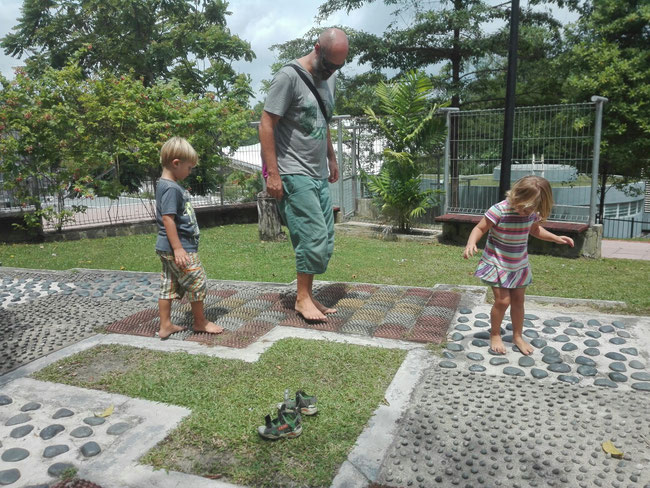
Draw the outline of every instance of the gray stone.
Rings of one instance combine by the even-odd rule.
[[[600,345],[599,341],[598,341],[594,339],[588,339],[584,341],[584,345],[588,347],[597,347]]]
[[[548,376],[548,373],[544,370],[537,368],[532,368],[531,371],[531,375],[536,379],[540,379],[544,378]]]
[[[462,323],[466,323],[469,322],[469,318],[464,316],[462,316],[457,318],[458,322]]]
[[[15,438],[21,438],[27,435],[34,429],[34,425],[23,425],[13,429],[10,433],[10,437]]]
[[[509,362],[509,360],[502,355],[500,356],[494,357],[490,359],[489,363],[494,366],[497,366],[510,363]]]
[[[481,320],[477,320],[474,322],[474,326],[477,327],[482,328],[489,327],[489,323],[486,322]]]
[[[40,433],[40,437],[44,440],[48,440],[52,438],[64,430],[65,430],[64,426],[59,424],[53,424],[43,429]]]
[[[508,366],[503,369],[503,374],[510,376],[525,376],[525,375],[524,371],[518,368],[510,366]]]
[[[439,363],[439,366],[442,368],[455,368],[457,367],[456,363],[452,362],[453,361],[444,360]]]
[[[528,314],[527,312],[524,316],[525,319],[532,320],[539,320],[539,317],[533,314]]]
[[[464,335],[458,332],[456,332],[452,334],[451,339],[453,341],[460,341],[464,339]]]
[[[43,457],[48,458],[52,458],[69,451],[69,446],[62,444],[58,444],[60,445],[55,445],[49,446],[45,448],[43,453]]]
[[[558,376],[558,380],[561,381],[571,384],[576,384],[580,382],[580,378],[579,378],[575,376],[561,374]]]
[[[620,330],[616,332],[619,337],[626,338],[631,338],[631,337],[630,333],[624,330]]]
[[[92,441],[85,443],[80,449],[81,453],[86,457],[91,457],[95,456],[101,452],[101,448],[100,447],[96,442]]]
[[[469,371],[476,372],[483,372],[487,369],[483,366],[478,364],[473,364],[469,367]]]
[[[628,370],[627,369],[624,363],[620,362],[611,362],[609,366],[612,371],[621,372],[625,372]]]
[[[507,335],[502,336],[502,341],[505,342],[512,343],[513,339],[513,335],[509,334]]]
[[[40,403],[34,402],[30,402],[22,406],[20,410],[23,412],[32,411],[40,409],[41,405]]]
[[[0,394],[0,406],[4,406],[12,403],[13,402],[12,398],[4,394]]]
[[[482,361],[484,358],[484,356],[478,353],[472,352],[471,352],[466,355],[466,357],[469,359],[475,361]]]
[[[555,317],[554,320],[558,322],[562,322],[567,323],[567,322],[571,322],[574,320],[570,317],[566,316],[561,316],[559,317]]]
[[[634,369],[645,369],[645,364],[637,360],[633,360],[629,362],[629,367],[633,368]]]
[[[71,431],[70,434],[72,437],[79,438],[83,438],[91,436],[93,434],[93,430],[90,427],[86,426],[80,426]]]
[[[561,335],[556,336],[553,340],[557,342],[563,342],[563,343],[571,341],[570,340],[570,338],[566,335],[561,334]]]
[[[69,417],[74,415],[74,412],[66,408],[59,408],[52,417],[54,419]]]
[[[543,320],[543,325],[551,327],[555,327],[560,326],[560,325],[559,321],[555,320],[545,320],[544,322]]]
[[[488,340],[490,340],[490,333],[486,331],[479,331],[474,334],[473,337],[477,339]]]
[[[446,359],[455,359],[455,355],[452,353],[448,351],[443,351],[442,353],[442,357]]]
[[[600,386],[612,388],[617,388],[618,384],[615,382],[609,379],[603,378],[599,378],[594,381],[594,385],[596,386]]]
[[[65,471],[71,469],[75,469],[73,465],[69,463],[56,463],[49,467],[48,472],[51,476],[59,478]]]
[[[32,419],[30,415],[26,413],[21,413],[9,418],[5,424],[5,426],[11,426],[19,424],[28,422]]]
[[[579,333],[574,329],[570,327],[567,327],[563,332],[565,335],[575,337],[575,336],[579,336]]]
[[[9,462],[17,462],[27,458],[30,454],[28,450],[21,448],[11,448],[2,453],[1,457],[2,461]]]
[[[519,366],[524,367],[530,367],[534,365],[535,361],[532,357],[528,356],[524,356],[520,358],[518,362]]]
[[[627,382],[628,378],[626,375],[618,372],[610,372],[608,375],[611,380],[617,382]]]
[[[547,356],[560,356],[560,352],[556,349],[551,346],[547,346],[541,349],[541,351],[542,355]]]
[[[601,324],[598,320],[594,319],[590,319],[589,321],[588,319],[587,325],[591,326],[595,326],[597,327],[601,326]]]
[[[546,346],[547,345],[547,341],[543,339],[539,338],[535,339],[533,339],[530,344],[539,349],[540,349]]]
[[[600,353],[599,349],[591,347],[590,348],[586,348],[583,352],[585,352],[583,353],[589,356],[596,356],[600,355]]]
[[[470,331],[471,329],[471,327],[465,324],[459,324],[455,326],[455,329],[459,331]]]
[[[21,476],[20,470],[13,468],[15,469],[11,469],[5,470],[0,471],[0,485],[9,485],[15,483]]]
[[[580,365],[582,365],[594,367],[596,366],[596,362],[593,360],[584,356],[580,356],[576,357],[575,362]]]
[[[530,339],[534,339],[539,338],[539,334],[535,331],[530,329],[528,329],[523,332],[523,335],[532,338]]]
[[[489,346],[489,342],[486,341],[481,339],[475,339],[470,343],[474,346],[479,347],[487,347]]]
[[[91,426],[96,426],[105,423],[105,418],[92,416],[94,417],[88,417],[83,420],[83,422]]]
[[[650,383],[648,382],[640,382],[636,383],[632,383],[631,386],[633,389],[641,391],[646,391],[646,392],[650,391]]]
[[[624,329],[625,327],[625,323],[621,321],[617,320],[616,320],[612,322],[612,325],[618,328]]]
[[[577,367],[577,372],[583,376],[595,376],[598,374],[598,370],[595,367],[583,365],[581,365]]]
[[[475,315],[475,318],[480,319],[488,319],[490,318],[488,314],[484,313],[479,313]]]
[[[559,364],[564,362],[560,356],[550,355],[544,355],[542,358],[542,362],[546,363],[547,364]]]
[[[576,321],[569,324],[568,327],[574,328],[578,328],[580,329],[584,328],[584,324],[582,322]]]
[[[599,330],[602,333],[610,333],[615,331],[614,327],[610,325],[606,325],[599,327],[598,331]]]
[[[556,333],[555,329],[551,327],[545,327],[542,329],[542,333],[548,334],[551,335]]]
[[[570,343],[566,343],[562,346],[561,350],[567,352],[573,351],[578,349],[578,345],[577,347],[574,343],[568,342]]]
[[[610,343],[617,345],[621,345],[626,343],[626,339],[618,337],[614,337],[609,340]]]
[[[472,310],[466,307],[460,307],[458,310],[459,313],[462,314],[471,314],[472,312]]]
[[[571,371],[571,369],[569,365],[565,363],[557,363],[553,364],[550,364],[547,368],[549,371],[557,373],[567,373]]]
[[[446,347],[448,350],[456,352],[462,351],[465,349],[464,348],[461,344],[455,343],[448,343]]]
[[[604,355],[609,359],[611,359],[615,361],[626,361],[627,357],[622,354],[615,352],[609,352]]]
[[[631,378],[640,381],[650,381],[650,373],[644,372],[635,372],[631,374]]]
[[[585,334],[586,335],[593,338],[597,338],[596,339],[601,337],[601,333],[597,331],[593,331],[589,330],[591,331],[586,331]]]

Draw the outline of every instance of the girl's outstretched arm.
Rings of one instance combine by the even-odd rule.
[[[570,247],[574,247],[574,243],[573,239],[567,236],[559,236],[549,231],[544,228],[538,223],[534,223],[530,230],[530,234],[537,238],[541,240],[558,243],[559,244],[566,244],[570,246]]]
[[[477,245],[478,242],[481,238],[494,224],[489,220],[484,216],[479,223],[474,227],[470,234],[465,248],[462,256],[466,259],[473,256],[474,254],[478,252]]]

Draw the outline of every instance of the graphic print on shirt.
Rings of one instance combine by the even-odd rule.
[[[198,238],[200,234],[200,230],[197,221],[195,212],[189,198],[189,193],[185,192],[184,198],[185,202],[184,209],[184,216],[187,216],[189,219],[189,223],[193,228],[193,237]]]

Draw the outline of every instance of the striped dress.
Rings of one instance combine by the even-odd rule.
[[[486,284],[493,287],[510,288],[517,288],[529,285],[532,281],[532,275],[529,264],[527,249],[529,232],[532,226],[538,219],[536,212],[526,216],[519,215],[510,205],[506,199],[494,205],[485,213],[485,217],[494,224],[489,231],[486,244],[475,274]]]

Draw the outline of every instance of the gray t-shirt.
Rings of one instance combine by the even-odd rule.
[[[198,252],[199,237],[200,233],[194,210],[190,201],[190,195],[188,191],[183,189],[179,184],[171,180],[160,178],[156,188],[156,219],[158,226],[158,235],[156,243],[156,250],[170,252],[172,251],[162,219],[162,215],[174,215],[174,219],[180,242],[183,248],[187,252]]]
[[[300,174],[319,179],[329,178],[327,155],[327,134],[328,124],[320,109],[316,98],[293,68],[285,65],[273,78],[264,107],[265,111],[281,117],[275,129],[275,140],[279,174]],[[334,107],[333,89],[334,83],[334,75],[325,81],[317,80],[296,61],[293,61],[312,81],[321,96],[328,114],[327,119],[331,118]]]

